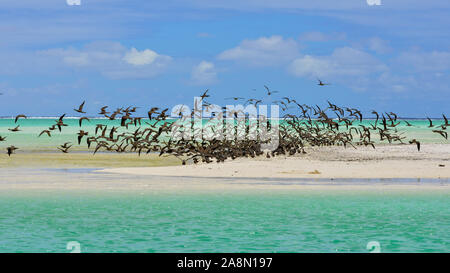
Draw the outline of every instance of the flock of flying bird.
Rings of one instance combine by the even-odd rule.
[[[99,114],[110,120],[120,120],[120,126],[108,128],[108,125],[96,124],[94,135],[82,129],[83,124],[91,120],[87,117],[81,117],[78,122],[80,129],[77,135],[77,142],[79,146],[85,141],[89,149],[93,150],[93,154],[102,151],[121,153],[125,152],[148,153],[156,153],[160,155],[173,155],[180,159],[183,166],[188,162],[199,163],[222,162],[228,159],[235,159],[241,157],[254,157],[264,155],[268,158],[280,155],[292,155],[305,153],[305,147],[312,146],[330,146],[335,145],[355,148],[359,145],[375,147],[375,137],[381,142],[405,144],[415,144],[420,152],[420,141],[413,139],[409,139],[398,129],[398,125],[403,121],[406,126],[414,126],[407,121],[399,119],[397,114],[392,112],[380,113],[372,110],[373,118],[369,125],[364,125],[362,112],[355,108],[341,107],[328,101],[327,107],[323,109],[317,105],[313,106],[298,103],[294,98],[284,97],[272,102],[278,104],[285,114],[280,122],[278,132],[279,146],[273,151],[263,151],[261,145],[271,140],[250,139],[248,123],[242,133],[233,139],[220,137],[221,131],[216,128],[217,137],[199,140],[193,139],[171,139],[171,134],[175,126],[181,126],[167,115],[168,108],[163,109],[152,107],[145,118],[134,116],[138,107],[119,108],[110,113],[107,105],[101,108]],[[38,137],[51,137],[54,132],[61,132],[66,125],[64,121],[65,113],[56,120],[54,124],[40,133]],[[444,124],[437,125],[429,118],[429,127],[433,133],[440,134],[443,138],[448,139],[447,129],[450,125],[447,118],[443,114]],[[196,107],[192,110],[192,116],[213,105],[205,100],[210,97],[208,89],[200,96],[203,110]],[[244,105],[252,104],[256,106],[264,100],[253,98],[232,97],[226,99],[244,102]],[[67,142],[57,147],[62,153],[67,153],[74,144]],[[80,114],[85,114],[85,101],[73,110]],[[7,153],[10,157],[18,147],[12,146],[7,147]],[[269,97],[278,92],[265,87],[266,91],[265,95]],[[15,124],[20,123],[20,119],[26,119],[26,115],[20,114],[15,117]],[[20,132],[20,124],[7,130],[13,132]],[[296,109],[298,114],[294,114],[291,110],[286,114],[287,109]],[[257,122],[267,122],[267,128],[271,127],[270,121],[261,121]],[[319,80],[318,86],[328,85]],[[221,114],[225,115],[227,110],[224,106]],[[122,134],[118,132],[119,128],[126,129]],[[6,137],[0,136],[0,142],[5,141]],[[233,115],[237,117],[238,113],[234,111]],[[183,117],[180,109],[179,118]]]

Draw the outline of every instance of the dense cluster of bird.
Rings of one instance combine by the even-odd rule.
[[[355,148],[360,145],[375,147],[376,141],[389,143],[414,144],[420,152],[420,141],[413,139],[408,139],[398,128],[402,121],[407,126],[414,126],[405,120],[400,120],[397,114],[392,112],[380,113],[376,111],[371,112],[373,116],[366,118],[359,109],[339,106],[328,101],[328,105],[323,109],[317,105],[313,106],[299,103],[294,98],[282,97],[272,103],[278,105],[285,114],[281,117],[278,132],[278,145],[276,149],[269,151],[262,150],[262,144],[267,143],[271,139],[250,138],[250,124],[245,123],[246,128],[238,135],[233,138],[220,138],[221,130],[216,128],[201,128],[200,130],[212,130],[216,129],[217,137],[205,139],[185,139],[173,138],[173,130],[182,126],[168,115],[169,108],[151,107],[146,117],[133,116],[139,107],[121,107],[109,113],[108,106],[103,106],[98,114],[110,120],[120,120],[120,126],[109,126],[101,123],[95,125],[94,135],[82,129],[84,122],[90,122],[89,117],[81,116],[78,123],[80,129],[77,135],[77,145],[86,142],[88,148],[95,154],[100,151],[105,151],[121,153],[126,152],[136,152],[139,156],[143,153],[156,153],[160,156],[167,155],[173,155],[180,159],[183,166],[188,162],[199,163],[222,162],[228,159],[234,159],[242,157],[255,157],[264,155],[268,158],[281,155],[292,155],[305,153],[305,147],[312,146],[330,146],[334,145]],[[38,136],[51,137],[55,131],[62,131],[64,126],[68,126],[64,121],[66,114],[62,114],[50,128],[42,130]],[[447,127],[450,126],[447,117],[443,115],[444,123],[439,125],[433,124],[432,120],[428,118],[432,132],[440,135],[444,138],[448,139]],[[191,117],[213,105],[205,100],[211,98],[208,89],[200,97],[202,105],[200,110],[196,105],[191,113]],[[246,99],[242,97],[231,97],[226,99],[257,107],[264,100],[255,98]],[[67,153],[74,144],[67,142],[56,148],[63,153]],[[80,114],[86,114],[84,100],[74,111]],[[279,91],[272,91],[265,85],[265,98],[269,98]],[[19,147],[11,146],[6,149],[9,156]],[[8,130],[15,133],[20,131],[20,124]],[[25,115],[16,115],[15,121],[16,125],[21,118],[26,119]],[[257,122],[267,122],[267,128],[271,127],[270,119]],[[227,112],[227,108],[223,106],[221,114],[225,116]],[[328,85],[319,80],[318,86]],[[118,132],[120,127],[125,129],[123,133]],[[5,141],[6,137],[0,136],[0,141]],[[178,117],[183,118],[181,108]],[[363,119],[367,119],[370,123],[363,123]],[[233,116],[238,116],[236,111]]]

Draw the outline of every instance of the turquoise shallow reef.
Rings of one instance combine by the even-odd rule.
[[[178,178],[179,184],[170,191],[127,191],[128,181],[100,174],[85,177],[83,181],[90,184],[101,182],[105,190],[79,191],[62,188],[46,192],[45,187],[57,182],[61,184],[77,180],[78,176],[67,172],[47,181],[48,174],[30,173],[31,180],[17,180],[26,169],[8,170],[0,170],[0,185],[10,185],[0,192],[0,252],[69,252],[66,245],[70,242],[78,242],[81,252],[369,252],[367,246],[371,241],[379,244],[381,252],[450,252],[450,194],[449,190],[420,191],[358,190],[266,190],[214,191],[206,192],[184,191],[182,185],[185,181]],[[20,151],[45,150],[56,150],[56,146],[67,141],[76,142],[76,133],[79,129],[77,119],[66,119],[67,124],[62,133],[55,133],[51,139],[45,136],[37,137],[40,131],[54,123],[54,119],[34,119],[20,120],[22,132],[12,133],[7,129],[14,127],[14,119],[0,119],[0,135],[8,137],[2,146],[13,145],[21,147]],[[448,143],[444,138],[431,132],[427,120],[412,120],[413,127],[399,126],[409,138],[416,138],[425,143]],[[93,120],[82,127],[92,134],[96,123],[105,123],[111,126],[118,126],[119,121],[104,120]],[[121,191],[108,191],[114,180],[122,186]],[[147,178],[140,178],[139,183],[145,184]],[[38,186],[34,189],[33,182],[39,182]],[[359,183],[358,178],[350,183]],[[278,185],[288,184],[285,180]]]
[[[450,252],[450,196],[448,191],[427,193],[415,192],[329,191],[308,191],[223,192],[193,193],[90,193],[63,192],[59,193],[31,192],[2,192],[0,200],[0,252],[70,252],[66,248],[68,242],[75,241],[79,243],[81,252],[369,252],[366,245],[373,240],[379,243],[381,252]]]
[[[113,120],[105,119],[92,119],[89,121],[83,121],[82,128],[80,128],[78,118],[65,118],[64,121],[68,126],[64,127],[61,133],[56,130],[52,132],[52,137],[49,137],[45,134],[38,138],[41,131],[53,125],[58,118],[36,118],[20,119],[16,124],[12,118],[0,118],[0,136],[6,137],[6,142],[0,142],[1,147],[5,147],[13,145],[21,148],[19,152],[36,151],[54,151],[59,152],[55,147],[66,142],[77,143],[77,134],[80,129],[89,133],[89,136],[94,136],[96,124],[101,124],[108,125],[108,128],[116,127],[120,127],[120,123],[120,119]],[[423,143],[448,143],[448,141],[438,134],[434,133],[428,127],[429,123],[428,120],[421,120],[415,119],[408,122],[414,126],[409,126],[403,121],[396,127],[406,138],[405,142],[410,139],[415,138]],[[355,120],[354,126],[363,125],[368,126],[374,122],[374,120],[363,120],[362,124]],[[72,148],[79,150],[87,150],[87,146],[84,140],[80,146],[76,145]],[[12,132],[7,129],[15,127],[19,125],[20,132]],[[147,128],[148,119],[143,119],[141,124],[143,128]],[[128,131],[134,132],[139,126],[130,125]],[[443,124],[445,121],[436,119],[432,122],[437,125]],[[118,133],[124,132],[125,129],[122,127],[118,129]],[[157,126],[162,124],[165,122],[160,122]],[[345,128],[343,122],[341,128]],[[208,121],[203,120],[205,125]],[[382,142],[387,144],[387,141]]]

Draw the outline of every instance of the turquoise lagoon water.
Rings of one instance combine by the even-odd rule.
[[[108,125],[108,128],[116,127],[120,127],[120,120],[98,119],[91,119],[90,123],[84,120],[82,129],[79,126],[78,119],[72,118],[66,118],[65,123],[69,125],[63,128],[61,133],[54,129],[50,138],[45,134],[38,138],[40,132],[54,124],[57,118],[36,118],[20,119],[16,125],[13,119],[3,117],[0,121],[0,136],[6,137],[6,141],[0,143],[4,147],[12,145],[22,148],[18,152],[38,150],[58,151],[55,147],[66,142],[77,143],[77,134],[80,129],[89,132],[89,136],[93,136],[95,130],[96,124],[103,124]],[[418,139],[423,143],[450,143],[438,134],[432,132],[432,129],[428,128],[429,124],[427,120],[408,120],[414,126],[408,127],[403,121],[397,128],[399,131],[404,133],[408,140],[414,138]],[[84,140],[80,146],[76,145],[71,149],[88,150]],[[18,125],[20,125],[21,132],[10,132],[7,128],[13,128]],[[374,122],[373,120],[365,120],[360,124],[367,125]],[[142,128],[150,126],[145,123],[149,119],[142,119]],[[434,124],[438,125],[443,124],[443,120],[433,120]],[[128,131],[133,131],[140,127],[130,126]],[[120,133],[125,131],[126,129],[122,127],[117,131]],[[360,122],[355,122],[353,126],[358,126]],[[204,123],[208,122],[204,119]]]
[[[445,189],[441,191],[363,191],[290,190],[261,190],[194,192],[186,192],[175,187],[172,192],[150,191],[137,192],[93,191],[82,192],[62,189],[55,191],[31,190],[33,181],[46,178],[31,173],[30,190],[0,190],[0,252],[70,252],[66,248],[68,242],[75,241],[80,244],[81,252],[370,252],[366,247],[369,242],[375,241],[380,244],[381,252],[450,252],[450,192]],[[12,145],[22,147],[21,152],[29,150],[54,150],[56,146],[67,141],[76,142],[76,133],[79,129],[77,119],[67,119],[62,133],[56,133],[51,137],[37,137],[40,131],[54,123],[54,119],[30,119],[18,121],[23,131],[13,134],[6,129],[14,127],[14,119],[0,119],[0,136],[7,136],[7,141],[0,143],[0,148]],[[449,143],[444,138],[431,132],[427,120],[411,120],[414,127],[398,126],[408,137],[431,143]],[[14,175],[22,175],[21,171],[0,170],[0,183],[19,183]],[[84,124],[82,129],[93,133],[96,123],[118,126],[120,122],[100,119]],[[89,183],[100,182],[103,176],[93,176],[85,179]],[[59,181],[69,181],[74,174],[64,173]],[[443,121],[435,121],[438,125]]]
[[[66,248],[68,242],[75,241],[80,244],[81,252],[370,252],[366,247],[370,241],[379,242],[382,252],[450,252],[450,193],[446,191],[425,192],[353,191],[322,191],[318,189],[298,191],[248,191],[238,192],[216,191],[204,193],[162,193],[158,192],[130,193],[104,192],[98,193],[56,192],[0,192],[0,252],[70,252]]]

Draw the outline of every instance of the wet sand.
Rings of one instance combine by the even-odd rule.
[[[142,154],[139,156],[135,153],[98,153],[94,155],[90,152],[73,152],[65,154],[58,152],[22,152],[20,150],[9,158],[7,154],[0,154],[0,170],[3,168],[91,168],[140,167],[181,165],[180,160],[173,156],[159,156],[155,154]]]
[[[264,157],[230,160],[224,163],[217,163],[180,166],[179,159],[172,157],[159,157],[154,154],[147,155],[102,153],[94,156],[88,153],[63,154],[59,153],[19,153],[9,157],[5,155],[0,156],[0,190],[5,191],[11,190],[20,192],[24,190],[41,191],[103,191],[166,192],[177,193],[205,191],[280,190],[368,190],[378,192],[397,190],[404,192],[413,191],[418,192],[425,190],[449,191],[450,171],[450,144],[425,144],[419,153],[413,145],[379,146],[375,149],[367,147],[350,148],[336,147],[308,148],[308,154],[290,157],[282,156],[268,159]]]
[[[179,194],[210,192],[222,193],[233,192],[237,194],[251,191],[255,193],[260,192],[270,193],[275,191],[279,192],[304,191],[364,191],[374,193],[380,193],[398,191],[403,193],[440,192],[450,192],[450,179],[334,179],[312,178],[237,178],[233,177],[227,178],[159,176],[119,174],[114,173],[98,172],[94,169],[12,169],[0,169],[0,192],[23,195],[27,193],[40,194],[51,192],[57,194],[65,192],[74,194],[83,193],[107,194],[112,193],[123,193],[142,194],[149,193],[156,194],[160,193]]]

